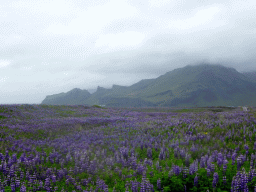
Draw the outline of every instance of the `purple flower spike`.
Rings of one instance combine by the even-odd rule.
[[[247,152],[249,148],[248,145],[244,145],[244,148]]]
[[[26,188],[24,184],[23,184],[20,190],[20,192],[26,192]]]
[[[215,188],[216,188],[216,186],[218,182],[219,178],[218,173],[215,172],[213,176],[212,187]]]
[[[223,182],[225,186],[226,184],[226,176],[223,176]]]
[[[196,186],[197,188],[198,182],[198,176],[196,174],[196,177],[194,179],[194,186]]]
[[[157,187],[159,191],[161,188],[161,182],[160,177],[157,181]]]

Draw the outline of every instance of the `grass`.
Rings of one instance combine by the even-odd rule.
[[[204,109],[182,109],[173,111],[174,112],[184,113],[193,112],[202,112],[206,110]]]

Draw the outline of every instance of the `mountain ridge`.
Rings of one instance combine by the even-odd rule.
[[[182,68],[178,68],[168,72],[154,79],[144,79],[132,85],[128,86],[114,85],[108,89],[98,86],[96,91],[92,94],[87,91],[76,88],[66,93],[61,93],[48,96],[42,101],[42,104],[50,104],[65,105],[72,104],[77,105],[81,104],[86,105],[104,105],[108,107],[151,107],[192,106],[190,107],[198,106],[202,107],[207,106],[235,106],[244,105],[247,101],[248,105],[256,106],[256,80],[253,73],[239,73],[236,69],[220,65],[206,64],[200,64],[198,65],[188,65]]]

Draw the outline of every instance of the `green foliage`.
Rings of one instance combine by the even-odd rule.
[[[99,108],[103,108],[101,106],[97,105],[93,105],[93,107]]]
[[[0,106],[0,113],[12,113],[13,111],[13,110],[6,108],[8,107]]]
[[[162,186],[166,186],[170,187],[171,191],[183,191],[184,189],[184,185],[182,184],[182,180],[175,175],[170,178],[163,178]]]
[[[184,113],[197,112],[202,112],[207,110],[203,109],[193,108],[195,109],[182,109],[173,111],[173,112]]]
[[[6,119],[6,117],[1,115],[0,114],[0,119]]]
[[[58,110],[60,111],[56,111],[60,116],[65,117],[69,117],[74,115],[75,114],[77,113],[74,111],[62,111]],[[86,114],[86,116],[87,116],[87,115]]]
[[[223,109],[211,109],[209,110],[216,113],[217,112],[223,112]]]

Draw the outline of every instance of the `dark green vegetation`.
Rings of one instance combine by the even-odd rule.
[[[245,105],[256,106],[256,82],[254,73],[238,73],[235,69],[226,67],[219,65],[211,65],[201,64],[203,65],[191,66],[189,65],[183,68],[176,69],[154,79],[148,79],[142,80],[130,86],[121,86],[115,85],[110,89],[99,87],[95,93],[91,94],[86,90],[74,89],[66,93],[62,93],[54,95],[48,96],[42,101],[42,104],[58,104],[62,105],[75,104],[81,104],[90,106],[95,105],[104,105],[107,107],[122,107],[124,108],[135,107],[139,108],[144,107],[180,107],[184,108],[191,107],[218,106],[243,106]]]
[[[140,108],[135,109],[101,108],[100,106],[88,107],[81,105],[77,106],[43,105],[0,105],[0,113],[7,118],[0,119],[0,190],[11,191],[62,191],[142,191],[146,188],[150,191],[200,191],[231,191],[231,188],[239,188],[238,192],[246,190],[253,191],[256,184],[255,168],[256,164],[256,118],[256,107],[249,107],[250,111],[245,113],[241,108],[229,108],[221,106],[217,107],[181,109],[167,108]]]

